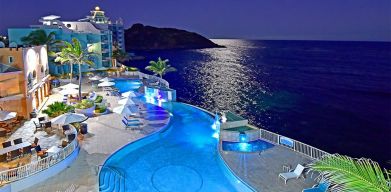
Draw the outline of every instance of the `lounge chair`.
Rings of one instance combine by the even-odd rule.
[[[299,164],[298,164],[294,170],[290,170],[290,172],[285,173],[281,173],[279,174],[279,178],[280,178],[284,179],[285,183],[286,184],[289,179],[298,179],[302,174],[305,168],[303,165]]]
[[[312,188],[305,189],[301,192],[326,192],[328,189],[330,185],[329,183],[324,181],[325,182],[320,182],[320,183],[312,187]]]
[[[127,121],[123,119],[122,122],[125,126],[125,129],[129,128],[133,129],[131,128],[138,128],[143,125],[141,121],[137,119],[135,120],[129,120]]]

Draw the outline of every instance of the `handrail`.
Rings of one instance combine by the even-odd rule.
[[[74,150],[78,148],[78,143],[77,139],[74,139],[71,143],[58,152],[47,157],[41,159],[37,161],[33,161],[26,165],[25,165],[15,168],[3,171],[0,172],[0,184],[3,185],[3,184],[12,182],[25,178],[42,171],[47,169],[55,165],[65,159],[74,152]]]
[[[287,137],[267,130],[261,128],[255,127],[260,130],[260,138],[268,141],[272,143],[292,150],[310,157],[314,159],[319,159],[323,156],[325,155],[329,155],[329,153],[312,146],[293,139]],[[281,143],[281,138],[288,139],[293,142],[293,146],[288,146]]]

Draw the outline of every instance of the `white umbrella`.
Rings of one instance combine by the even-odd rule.
[[[89,80],[96,81],[96,80],[100,80],[102,78],[99,76],[92,76],[94,77],[90,77]]]
[[[113,82],[105,81],[103,82],[98,84],[99,87],[107,87],[115,85],[115,83]]]
[[[126,97],[136,97],[136,94],[132,91],[128,91],[123,93],[122,92],[121,96]]]
[[[59,88],[64,89],[78,89],[79,87],[79,85],[71,83],[64,85],[59,87]]]
[[[79,90],[78,89],[68,88],[69,89],[64,89],[58,92],[61,94],[64,95],[72,95],[80,93],[79,92]]]
[[[114,79],[106,77],[104,78],[99,80],[99,81],[104,82],[114,81]]]
[[[121,115],[126,115],[135,114],[139,112],[137,106],[133,105],[120,105],[122,106],[115,107],[113,110],[114,113],[123,114]]]
[[[84,114],[72,113],[68,113],[61,115],[51,120],[51,121],[53,124],[57,124],[66,125],[72,123],[85,121],[87,118]]]
[[[126,99],[122,99],[118,101],[118,104],[127,105],[134,105],[135,103],[130,99],[132,98],[124,98]]]
[[[17,113],[15,112],[4,111],[0,111],[0,122],[3,121],[5,121],[16,117]]]

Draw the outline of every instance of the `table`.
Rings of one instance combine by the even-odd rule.
[[[61,152],[61,148],[60,148],[57,146],[53,146],[49,148],[46,152],[50,154],[55,154],[59,152],[60,150]]]
[[[0,149],[0,155],[8,153],[14,150],[21,149],[25,147],[31,146],[31,143],[27,142],[24,142],[16,145],[12,145],[12,146]]]

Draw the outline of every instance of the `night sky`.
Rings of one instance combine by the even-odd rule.
[[[106,11],[106,15],[114,19],[120,17],[124,19],[126,28],[137,22],[154,26],[165,27],[174,27],[196,32],[211,38],[275,39],[295,40],[299,39],[310,40],[353,40],[376,41],[391,41],[391,0],[277,0],[3,0],[2,0],[0,0],[0,34],[5,34],[9,27],[26,27],[32,24],[37,24],[40,17],[51,14],[62,16],[63,20],[73,20],[85,17],[96,4]]]

